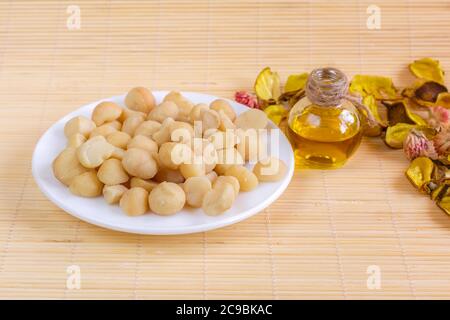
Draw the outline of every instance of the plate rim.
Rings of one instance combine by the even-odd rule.
[[[104,228],[116,231],[135,234],[150,235],[174,235],[189,234],[209,231],[228,226],[242,221],[261,212],[271,204],[277,200],[286,189],[290,183],[294,173],[295,165],[294,154],[292,150],[289,155],[291,165],[287,168],[286,177],[278,189],[267,198],[256,206],[248,210],[243,214],[238,214],[227,219],[208,222],[203,224],[180,227],[159,227],[156,229],[140,228],[139,225],[126,225],[123,227],[108,223],[107,221],[90,217],[73,211],[66,205],[64,201],[53,196],[46,187],[44,181],[38,176],[37,167],[37,152],[45,137],[54,126],[68,118],[72,117],[82,109],[89,105],[96,104],[102,101],[117,99],[123,99],[126,94],[122,94],[101,99],[87,103],[81,106],[52,123],[40,137],[34,148],[32,158],[32,172],[33,178],[40,190],[48,199],[65,212],[85,222]],[[203,93],[188,91],[179,91],[183,95],[187,94],[200,95],[205,96],[205,98],[223,99],[238,104],[238,102],[212,95]],[[151,92],[164,95],[168,93],[168,90],[156,90]],[[282,138],[289,142],[284,133],[280,130]],[[277,127],[270,119],[271,126]],[[246,105],[239,104],[247,109]]]

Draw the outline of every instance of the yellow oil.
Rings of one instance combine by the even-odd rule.
[[[342,167],[354,153],[360,144],[362,136],[360,121],[357,111],[352,104],[346,102],[342,105],[337,107],[326,107],[309,104],[308,101],[300,101],[300,105],[294,106],[290,113],[288,125],[288,134],[294,149],[296,164],[296,168],[325,169],[334,169]]]

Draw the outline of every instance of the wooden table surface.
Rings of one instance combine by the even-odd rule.
[[[210,232],[179,236],[141,236],[110,231],[80,221],[59,209],[40,192],[31,175],[31,158],[35,143],[54,121],[85,103],[126,92],[131,86],[142,85],[154,89],[172,89],[203,92],[231,98],[236,89],[250,89],[259,70],[269,65],[285,79],[289,74],[307,71],[320,66],[336,66],[348,73],[391,75],[397,85],[405,85],[413,81],[406,68],[409,61],[426,56],[438,58],[446,70],[450,70],[450,5],[448,1],[364,1],[213,1],[48,1],[0,1],[0,137],[0,298],[120,298],[139,299],[181,298],[186,299],[239,298],[274,299],[319,298],[342,299],[369,298],[450,298],[450,219],[425,196],[417,193],[403,175],[407,163],[401,151],[390,150],[378,139],[365,139],[359,151],[343,170],[331,171],[301,171],[296,173],[286,192],[268,209],[241,223]],[[381,28],[373,30],[366,27],[372,3],[381,10]],[[71,266],[79,267],[80,289],[66,285]],[[79,30],[73,15],[78,8],[81,12]]]

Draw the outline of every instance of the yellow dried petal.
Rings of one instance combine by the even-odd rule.
[[[446,196],[443,198],[437,203],[439,208],[440,208],[448,215],[450,215],[450,196]]]
[[[369,95],[365,97],[364,97],[362,103],[369,109],[380,126],[387,127],[388,125],[387,112],[386,107],[382,105],[377,102],[374,96],[370,95]]]
[[[297,74],[289,75],[286,83],[284,89],[285,92],[290,92],[297,91],[304,88],[306,84],[308,76],[308,73],[304,73],[300,74]]]
[[[438,202],[442,200],[444,198],[450,196],[450,180],[445,180],[444,182],[440,182],[442,183],[436,188],[432,191],[431,195],[431,199],[434,201]]]
[[[413,121],[416,124],[422,126],[427,126],[428,124],[426,120],[424,120],[430,117],[429,108],[430,107],[425,107],[420,105],[413,100],[411,99],[407,99],[407,98],[403,100],[406,113],[409,119]]]
[[[379,124],[370,126],[366,123],[364,123],[363,126],[363,135],[369,137],[378,137],[382,134],[383,130],[383,129]]]
[[[410,131],[414,128],[418,128],[418,126],[416,125],[404,123],[397,123],[396,125],[388,127],[386,131],[385,141],[387,145],[393,148],[398,149],[402,148],[403,147],[403,143]]]
[[[255,92],[258,98],[264,101],[277,100],[280,95],[280,80],[278,75],[276,72],[272,72],[270,68],[266,66],[259,74],[256,79],[254,87]]]
[[[410,71],[418,78],[428,80],[434,81],[443,84],[444,82],[444,73],[440,65],[439,61],[429,58],[422,58],[424,59],[417,60],[410,64],[409,67]]]
[[[434,201],[439,200],[439,197],[441,193],[446,186],[445,185],[441,185],[436,188],[436,189],[432,191],[431,195],[431,199]]]
[[[446,92],[443,92],[438,95],[435,105],[438,106],[440,106],[445,108],[450,109],[450,93]]]
[[[412,161],[407,171],[406,170],[406,175],[410,181],[414,186],[420,190],[422,190],[422,187],[427,183],[431,181],[431,176],[433,172],[434,168],[434,164],[429,158],[425,157],[418,157]]]
[[[388,99],[397,99],[399,96],[397,90],[393,84],[392,79],[386,77],[370,75],[355,75],[352,80],[349,89],[350,93],[358,93],[364,97],[371,95],[377,100]]]
[[[281,121],[285,118],[286,118],[288,112],[284,106],[282,105],[270,105],[264,109],[264,111],[267,115],[269,119],[273,121],[276,125],[279,125]]]

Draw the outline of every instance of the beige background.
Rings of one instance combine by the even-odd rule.
[[[230,98],[236,89],[251,89],[256,73],[269,65],[285,78],[290,73],[308,71],[315,67],[329,65],[339,67],[350,75],[357,73],[376,73],[392,76],[398,85],[412,81],[406,70],[407,63],[416,58],[431,56],[439,59],[446,70],[450,70],[450,5],[448,1],[227,1],[75,1],[0,1],[0,137],[0,298],[7,298],[268,298],[339,298],[450,298],[450,219],[425,196],[417,193],[403,175],[407,162],[400,151],[390,150],[378,139],[366,139],[358,153],[345,169],[334,171],[304,171],[297,173],[284,195],[265,211],[243,222],[220,230],[184,236],[139,236],[105,230],[77,220],[56,207],[37,189],[30,172],[32,150],[40,135],[56,120],[85,103],[125,92],[132,86],[143,85],[153,89],[174,89],[204,92]],[[66,290],[66,267],[80,265],[82,276],[81,290]],[[381,8],[382,30],[366,29],[367,6],[375,3]],[[68,4],[77,4],[81,10],[81,30],[67,30]],[[381,290],[368,290],[366,269],[372,264],[381,268]]]

